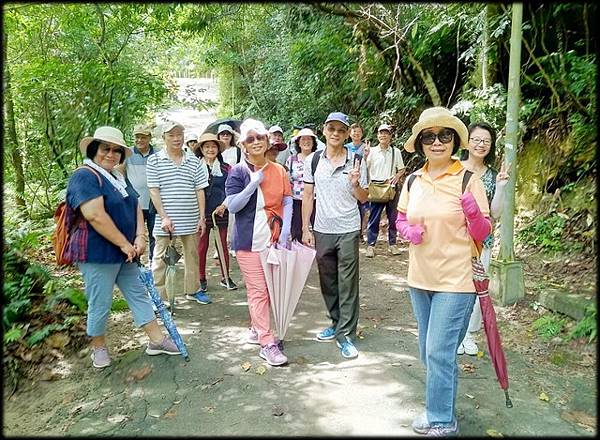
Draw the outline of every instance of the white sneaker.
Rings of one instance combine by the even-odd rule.
[[[458,347],[457,352],[458,355],[463,355],[465,352],[464,347],[462,342]]]
[[[477,354],[479,350],[477,345],[473,338],[472,334],[468,331],[461,345],[464,349],[464,353],[472,356]]]
[[[370,258],[374,257],[374,247],[372,246],[367,246],[366,253],[366,257]]]
[[[389,252],[393,255],[399,255],[400,253],[400,249],[395,245],[390,245],[389,248]]]

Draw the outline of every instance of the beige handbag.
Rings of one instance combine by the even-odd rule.
[[[368,201],[376,203],[386,203],[394,199],[396,192],[396,187],[389,182],[381,181],[370,181],[368,187]],[[395,163],[394,158],[395,148],[392,146],[389,147],[392,148],[392,161],[391,172],[393,173]]]

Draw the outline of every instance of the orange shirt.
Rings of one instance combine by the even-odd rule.
[[[409,255],[408,286],[438,292],[474,292],[471,261],[473,241],[467,230],[466,221],[459,198],[462,194],[462,181],[465,169],[459,161],[454,161],[443,174],[432,180],[428,171],[428,161],[422,169],[415,172],[416,176],[408,192],[407,188],[408,178],[404,182],[397,209],[405,213],[410,224],[415,224],[424,220],[425,230],[422,243],[418,245],[409,244]],[[471,177],[464,192],[471,192],[484,216],[489,216],[489,206],[481,179]]]

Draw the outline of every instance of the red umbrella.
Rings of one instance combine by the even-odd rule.
[[[481,261],[477,258],[473,258],[472,261],[474,286],[478,296],[482,314],[482,318],[487,340],[490,358],[495,369],[498,380],[502,389],[504,390],[506,399],[506,407],[511,408],[512,404],[508,392],[508,376],[505,356],[502,347],[501,339],[498,331],[495,311],[488,290],[489,282],[489,278]]]

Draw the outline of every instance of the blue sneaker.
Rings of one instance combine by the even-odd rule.
[[[335,337],[335,333],[336,331],[334,327],[328,327],[319,333],[318,333],[316,337],[318,341],[329,341],[334,339]]]
[[[186,298],[193,300],[201,304],[211,304],[212,302],[208,295],[204,292],[203,291],[199,291],[192,295],[188,294],[187,293]]]
[[[346,341],[340,344],[340,342],[336,340],[336,345],[341,349],[341,353],[343,357],[349,359],[356,358],[358,355],[358,351],[352,342],[349,338],[346,338]]]

